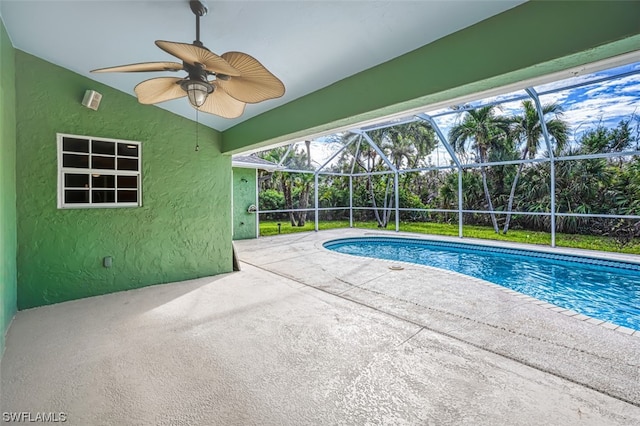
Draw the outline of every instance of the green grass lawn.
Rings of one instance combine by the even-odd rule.
[[[623,247],[612,238],[606,237],[556,233],[556,246],[633,254],[640,254],[640,241],[635,240]],[[491,227],[475,226],[468,225],[463,227],[463,233],[464,237],[543,245],[550,245],[551,237],[549,233],[534,231],[510,230],[507,235],[496,234]],[[427,222],[401,222],[399,231],[437,235],[458,236],[458,225]],[[306,223],[304,227],[292,227],[289,221],[260,221],[260,236],[278,235],[278,223],[280,223],[280,234],[287,234],[299,232],[313,231],[315,227],[313,220]],[[320,221],[319,230],[343,228],[349,228],[349,221]],[[354,228],[373,229],[379,229],[376,222],[354,222]],[[387,229],[394,230],[396,226],[392,223]]]

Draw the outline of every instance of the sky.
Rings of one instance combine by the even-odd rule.
[[[640,61],[623,66],[533,87],[540,95],[542,105],[555,102],[560,104],[565,109],[561,118],[568,122],[571,130],[570,141],[579,139],[584,132],[599,125],[612,128],[624,119],[633,119],[634,128],[640,125]],[[500,114],[507,116],[517,114],[520,110],[521,99],[514,100],[514,98],[527,95],[524,90],[513,92],[469,103],[470,107],[498,101],[502,102],[498,106]],[[331,137],[313,141],[311,146],[312,162],[318,167],[343,145],[331,141]],[[438,114],[451,112],[451,109],[430,110],[426,108],[425,112],[436,117],[435,121],[445,135],[462,118],[461,114],[449,114],[438,116]],[[450,165],[450,158],[444,147],[440,146],[432,155],[431,162],[436,165]],[[624,76],[571,89],[559,90],[565,87],[617,75]],[[305,146],[303,141],[295,147],[299,150],[304,150]]]

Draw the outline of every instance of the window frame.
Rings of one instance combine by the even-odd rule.
[[[66,209],[119,208],[133,208],[142,206],[142,143],[137,141],[61,133],[57,133],[57,209]],[[65,202],[65,190],[78,189],[78,188],[65,186],[65,174],[79,174],[88,176],[88,186],[79,190],[88,190],[89,200],[85,203],[77,203]],[[114,176],[113,188],[104,188],[109,191],[114,190],[115,202],[93,202],[93,179],[97,175]],[[137,202],[118,202],[118,176],[136,177],[137,183],[135,190],[137,193]],[[65,167],[63,162],[64,154],[87,155],[89,162],[89,167],[85,168],[79,167]],[[65,138],[86,140],[88,144],[88,152],[72,151],[64,151],[63,143]],[[92,159],[97,156],[114,158],[114,169],[107,169],[93,168]],[[93,141],[114,143],[114,154],[93,153]],[[117,170],[118,158],[137,159],[137,170]],[[137,146],[137,156],[118,155],[118,143]],[[133,188],[120,188],[128,190],[134,190]]]

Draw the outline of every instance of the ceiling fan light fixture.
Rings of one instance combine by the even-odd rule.
[[[191,44],[161,40],[155,40],[156,46],[182,62],[146,62],[96,69],[91,72],[140,72],[185,71],[189,74],[186,78],[168,77],[158,77],[143,81],[135,86],[134,91],[141,104],[156,104],[175,99],[187,97],[190,104],[199,111],[231,119],[241,116],[247,103],[253,104],[283,96],[285,92],[284,84],[258,61],[250,55],[240,52],[227,52],[219,56],[206,48],[200,40],[200,18],[207,14],[208,9],[203,0],[190,0],[189,5],[196,18],[196,40]]]
[[[209,94],[209,93],[213,92],[213,85],[200,81],[192,80],[188,80],[184,82],[183,87],[187,93],[188,99],[191,105],[197,108],[201,107],[205,102]]]

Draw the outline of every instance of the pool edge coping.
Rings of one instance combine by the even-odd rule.
[[[570,310],[505,287],[479,278],[463,274],[458,272],[426,265],[403,261],[396,261],[342,253],[325,248],[324,244],[333,240],[356,238],[366,238],[366,235],[385,238],[398,238],[391,235],[387,235],[383,232],[379,233],[365,233],[361,237],[354,236],[323,239],[317,243],[321,249],[343,256],[347,256],[370,260],[373,259],[391,264],[393,263],[407,265],[416,266],[429,269],[434,269],[445,273],[469,279],[486,286],[514,296],[521,300],[569,317],[577,319],[583,322],[610,330],[629,336],[640,338],[640,330],[636,330],[631,328],[606,321]],[[429,241],[429,238],[418,234],[423,238],[416,238],[407,233],[403,235],[394,234],[403,238],[411,238],[420,240]],[[480,245],[491,246],[492,240],[483,240],[475,239],[486,243]],[[527,249],[531,252],[537,250]],[[466,243],[468,244],[478,244],[476,243]],[[447,239],[452,238],[456,237],[447,237]],[[465,243],[457,241],[461,244]]]

